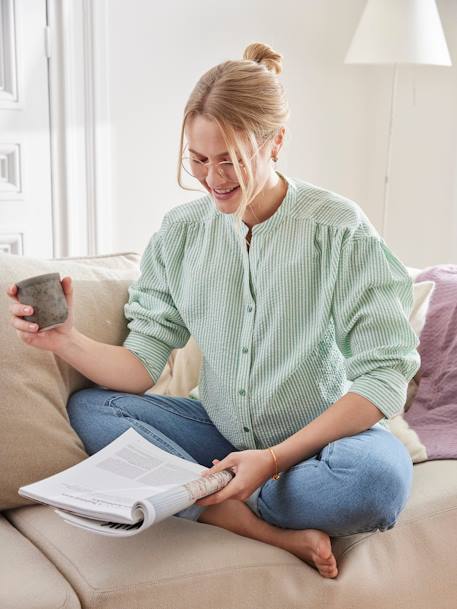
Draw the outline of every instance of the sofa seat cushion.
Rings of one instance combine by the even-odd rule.
[[[381,609],[395,605],[396,609],[451,609],[451,599],[457,598],[457,554],[457,460],[425,462],[414,466],[414,484],[411,496],[395,527],[385,532],[363,533],[332,540],[339,567],[337,579],[324,579],[317,571],[288,552],[261,542],[240,536],[218,527],[173,516],[137,536],[117,539],[95,535],[67,524],[49,507],[40,505],[20,507],[6,512],[7,517],[53,561],[76,591],[85,609],[152,609],[198,609],[214,607],[221,609],[279,609],[339,609],[343,607]]]
[[[35,546],[18,531],[0,514],[0,608],[8,609],[81,609],[81,605],[73,589],[56,568]]]

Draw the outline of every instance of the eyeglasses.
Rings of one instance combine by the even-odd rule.
[[[203,162],[191,154],[182,157],[181,164],[184,170],[190,175],[200,180],[204,179],[207,176],[210,165],[215,164],[218,172],[220,176],[230,181],[237,181],[237,177],[235,171],[232,161],[226,160],[218,162],[208,162],[210,161]],[[250,160],[255,157],[265,142],[264,142],[249,159]],[[245,166],[241,160],[238,160],[241,170],[245,170]]]

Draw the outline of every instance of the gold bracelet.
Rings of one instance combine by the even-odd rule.
[[[275,465],[275,473],[272,477],[272,479],[277,480],[279,479],[280,475],[280,473],[278,473],[278,465],[275,453],[274,453],[273,449],[269,447],[268,450],[270,450],[271,453],[274,459]]]

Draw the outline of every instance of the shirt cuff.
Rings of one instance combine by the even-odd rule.
[[[135,331],[131,331],[122,345],[131,352],[141,361],[149,374],[154,384],[156,384],[164,369],[169,357],[170,351],[168,347],[156,338],[149,337]]]
[[[359,394],[371,401],[384,415],[388,419],[392,418],[402,412],[407,398],[407,388],[408,384],[402,374],[395,370],[390,368],[379,368],[357,378],[353,381],[349,391]]]

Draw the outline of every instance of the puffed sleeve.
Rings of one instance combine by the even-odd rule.
[[[413,292],[412,281],[406,268],[389,248],[381,237],[371,235],[356,238],[351,236],[342,245],[332,304],[332,313],[338,347],[345,359],[346,375],[353,385],[348,389],[367,398],[389,419],[401,412],[406,401],[408,384],[420,366],[420,355],[417,349],[419,338],[408,321],[413,305]]]
[[[167,216],[165,216],[159,231],[153,234],[142,256],[140,263],[140,277],[128,287],[129,299],[124,306],[124,314],[127,320],[131,320],[127,325],[130,331],[123,344],[128,349],[141,360],[155,384],[159,378],[173,349],[184,347],[190,337],[190,333],[183,321],[168,290],[166,266],[164,260],[164,246],[167,236]],[[179,263],[179,259],[172,263]]]

